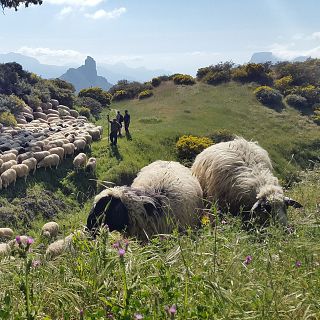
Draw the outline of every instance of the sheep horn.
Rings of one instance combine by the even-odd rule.
[[[284,201],[287,206],[291,206],[295,208],[302,208],[303,206],[303,205],[296,201],[288,197],[284,197]]]
[[[250,211],[253,212],[260,206],[261,206],[261,205],[263,201],[262,199],[258,199],[254,204],[251,209]]]

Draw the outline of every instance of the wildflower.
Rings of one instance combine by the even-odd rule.
[[[169,315],[174,316],[177,312],[176,306],[174,303],[168,310]]]
[[[121,248],[120,248],[118,252],[119,256],[122,257],[124,256],[125,252],[125,250]]]
[[[21,242],[21,237],[19,236],[16,237],[16,241],[19,245]]]
[[[246,265],[250,264],[252,260],[252,256],[250,255],[248,255],[245,260],[244,263]]]
[[[40,266],[41,262],[38,260],[33,260],[32,263],[32,267],[34,268],[38,268],[36,267]]]
[[[28,237],[27,241],[27,245],[30,245],[34,243],[34,239],[30,237]]]
[[[143,316],[140,314],[135,314],[134,316],[135,320],[139,320],[143,319]]]
[[[221,222],[224,226],[225,224],[226,226],[227,222],[226,220],[222,220]]]
[[[204,226],[208,226],[210,224],[210,220],[208,215],[204,215],[201,219],[201,224]]]
[[[113,315],[111,314],[113,313],[108,313],[107,315],[107,319],[114,319]]]
[[[116,249],[120,247],[120,242],[118,241],[116,242],[112,245],[114,249],[115,248]]]
[[[297,260],[299,261],[296,261],[295,266],[297,267],[301,267],[302,265],[301,261]]]
[[[79,312],[80,316],[83,316],[84,314],[84,310],[82,309],[81,308]]]

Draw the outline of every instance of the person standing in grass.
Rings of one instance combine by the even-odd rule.
[[[119,112],[121,111],[117,111],[116,120],[120,125],[120,127],[118,131],[119,136],[122,136],[121,132],[122,124],[123,120],[124,122],[124,118],[123,115]]]
[[[114,118],[111,122],[109,116],[109,114],[107,117],[108,121],[111,125],[110,136],[111,145],[117,146],[117,137],[118,133],[121,128],[119,123],[118,123],[116,118]]]
[[[130,113],[129,115],[128,110],[125,110],[125,114],[123,118],[124,120],[124,124],[126,135],[130,135],[129,129],[130,121]]]

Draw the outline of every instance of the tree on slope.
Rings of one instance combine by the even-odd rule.
[[[30,4],[41,5],[43,1],[41,0],[0,0],[0,2],[2,9],[9,8],[14,8],[16,11],[20,5],[23,4],[26,6],[24,7],[28,7]]]

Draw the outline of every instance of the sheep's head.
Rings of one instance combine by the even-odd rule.
[[[253,213],[257,216],[271,216],[275,218],[280,224],[285,226],[288,224],[287,217],[287,209],[290,205],[295,208],[299,208],[304,207],[300,203],[292,199],[287,197],[283,197],[282,199],[274,199],[262,198],[258,199],[251,209],[251,213]]]

